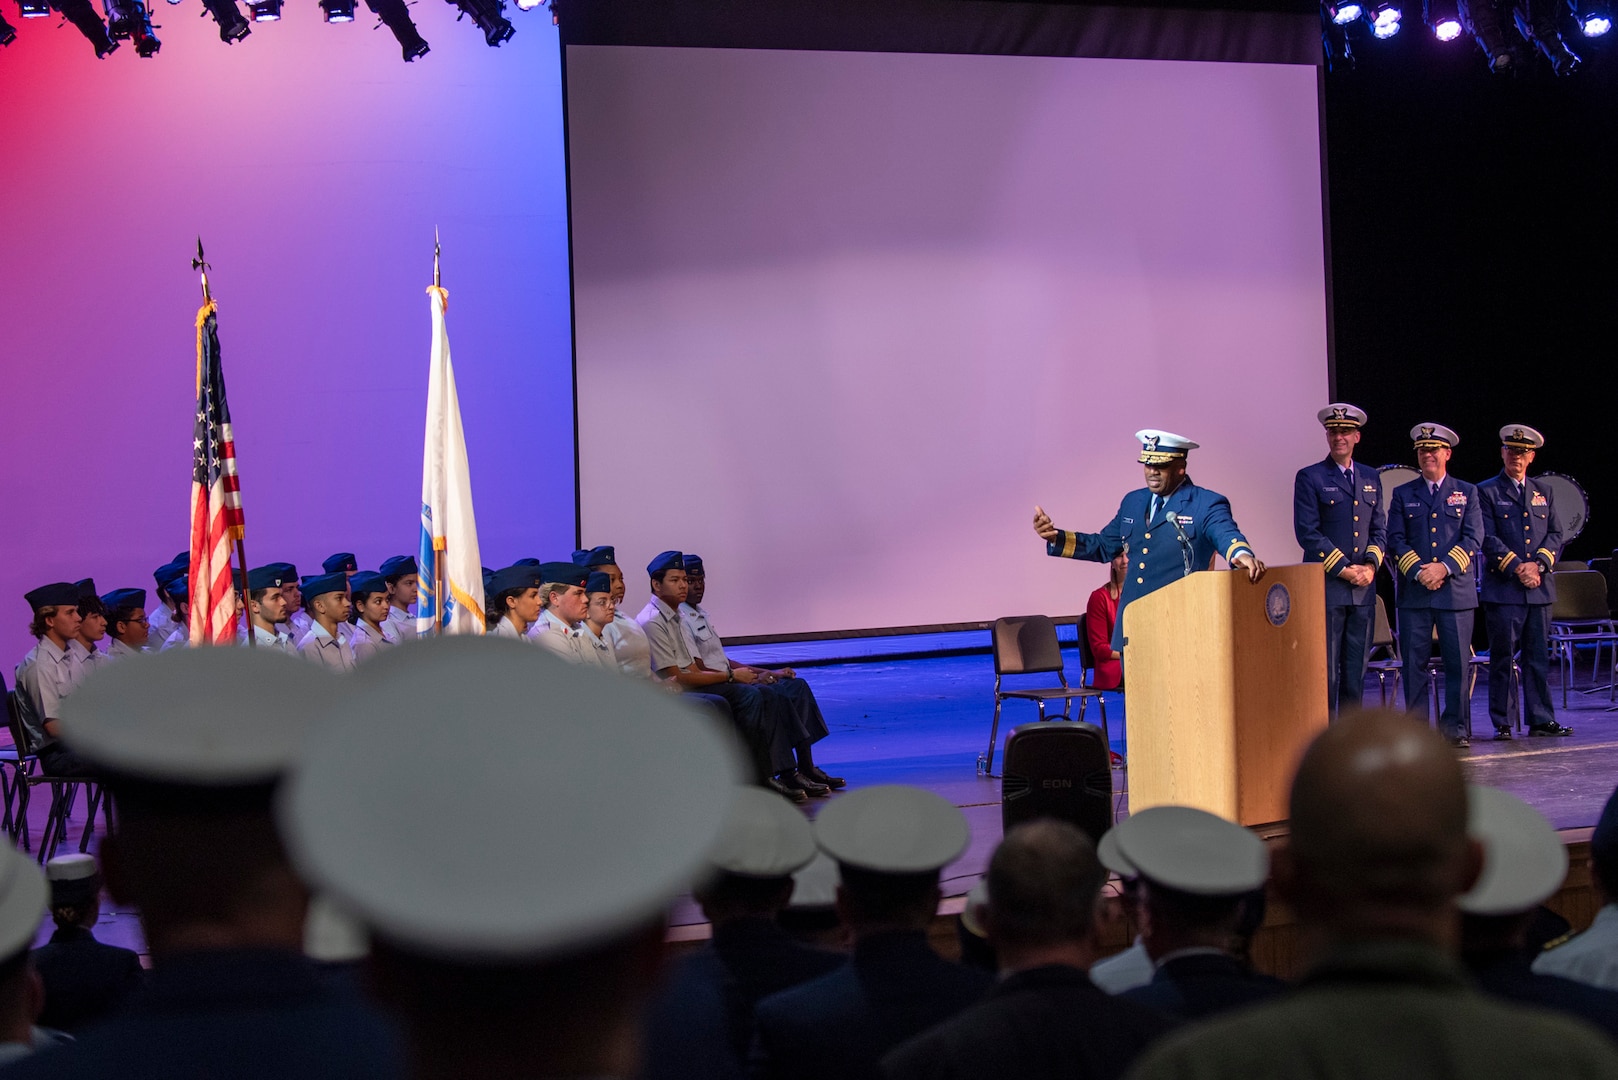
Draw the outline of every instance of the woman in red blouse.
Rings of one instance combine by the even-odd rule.
[[[1102,690],[1118,689],[1122,683],[1121,655],[1112,649],[1111,644],[1123,579],[1128,567],[1128,555],[1120,554],[1111,561],[1109,582],[1091,593],[1087,606],[1086,632],[1094,663],[1093,687]]]

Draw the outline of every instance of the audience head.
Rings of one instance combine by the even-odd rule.
[[[73,583],[59,582],[39,587],[25,594],[25,599],[33,613],[28,632],[35,638],[51,637],[58,645],[64,645],[78,635],[80,620],[78,609],[79,589]]]
[[[1371,712],[1343,717],[1315,739],[1305,753],[1293,781],[1290,800],[1291,838],[1284,860],[1278,857],[1277,882],[1304,922],[1332,938],[1396,937],[1420,939],[1447,945],[1453,941],[1456,923],[1455,899],[1475,882],[1481,862],[1480,848],[1467,836],[1467,797],[1459,763],[1443,739],[1428,726],[1401,713]]]
[[[1071,823],[1046,818],[1019,825],[1008,832],[992,856],[987,875],[987,906],[980,916],[989,942],[994,946],[1003,970],[1014,970],[1042,963],[1063,961],[1087,969],[1098,948],[1098,903],[1107,875],[1088,836]]]
[[[1155,959],[1186,948],[1213,948],[1234,952],[1244,914],[1269,876],[1269,857],[1264,843],[1249,830],[1205,811],[1183,806],[1158,806],[1137,812],[1109,831],[1116,845],[1117,858],[1131,868],[1139,883],[1139,902],[1145,913],[1143,938],[1149,955]]]
[[[533,1075],[630,1073],[639,1006],[656,980],[666,904],[692,884],[717,840],[736,793],[742,765],[723,733],[681,701],[633,680],[607,680],[510,640],[448,637],[400,645],[350,675],[352,696],[325,701],[280,806],[281,820],[305,878],[369,927],[376,991],[404,1022],[418,1076],[467,1075],[493,1059]],[[477,792],[477,797],[448,803],[420,798],[424,784]]]
[[[149,622],[146,615],[146,590],[137,588],[115,590],[100,597],[107,614],[107,628],[110,636],[131,648],[138,649],[146,645],[149,635]]]
[[[671,550],[660,553],[648,565],[651,591],[655,597],[671,608],[676,608],[687,600],[688,586],[683,553]]]
[[[32,1043],[32,1027],[44,1005],[43,991],[31,961],[31,947],[46,907],[47,889],[44,876],[34,861],[8,844],[0,844],[0,1042]]]
[[[363,620],[379,625],[386,618],[390,604],[390,592],[381,574],[363,570],[352,575],[349,580],[352,605],[351,621],[357,622]]]
[[[1593,877],[1607,903],[1618,902],[1618,790],[1615,790],[1606,803],[1591,839],[1591,864]]]
[[[838,863],[841,881],[837,894],[837,909],[842,920],[856,937],[889,931],[925,929],[938,908],[940,870],[964,852],[971,836],[964,816],[952,803],[927,790],[904,785],[879,785],[844,794],[821,811],[813,824],[817,845]]]
[[[271,816],[271,798],[312,715],[343,691],[338,676],[274,649],[177,649],[95,671],[62,703],[63,742],[94,767],[117,802],[117,822],[100,851],[108,892],[117,902],[138,908],[150,950],[159,963],[175,953],[212,948],[300,948],[307,895],[286,859]]]
[[[753,787],[740,790],[709,860],[713,875],[696,890],[696,897],[709,921],[716,925],[739,918],[754,917],[773,918],[788,902],[794,890],[793,874],[809,864],[817,854],[813,832],[804,814],[775,792]]]
[[[1541,903],[1555,894],[1565,880],[1569,863],[1567,850],[1552,826],[1541,814],[1515,796],[1495,788],[1474,785],[1468,786],[1469,834],[1483,849],[1482,869],[1475,884],[1457,900],[1462,914],[1462,947],[1465,952],[1524,948],[1528,927]]]
[[[80,928],[89,929],[99,921],[102,879],[93,855],[73,853],[53,858],[46,863],[45,870],[49,885],[49,907],[54,923],[61,929]]]
[[[382,563],[379,569],[389,589],[391,605],[405,609],[417,601],[419,590],[419,571],[415,556],[399,555],[388,558]]]

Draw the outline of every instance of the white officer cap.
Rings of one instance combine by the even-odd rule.
[[[1263,842],[1249,830],[1203,810],[1182,806],[1157,806],[1132,814],[1112,829],[1120,855],[1146,880],[1174,890],[1201,896],[1238,896],[1263,886],[1269,874],[1269,855]]]
[[[47,901],[47,886],[45,877],[34,860],[22,854],[8,844],[0,844],[0,958],[10,958],[31,945],[45,914]]]
[[[1141,454],[1138,460],[1143,464],[1163,464],[1173,460],[1185,458],[1190,450],[1200,448],[1198,444],[1181,435],[1157,429],[1144,429],[1137,432],[1135,436],[1142,444]]]
[[[754,878],[787,877],[809,864],[817,853],[812,829],[806,817],[781,795],[761,788],[747,787],[739,791],[710,858],[712,865],[727,873]]]
[[[840,883],[840,873],[837,862],[823,852],[818,852],[808,864],[793,875],[794,887],[789,902],[789,907],[800,909],[833,907],[837,888]]]
[[[73,853],[52,858],[45,865],[46,878],[51,882],[68,882],[85,880],[97,876],[98,870],[95,858],[89,854]]]
[[[346,677],[349,695],[332,695],[315,714],[312,732],[279,796],[278,815],[294,863],[304,878],[380,936],[413,953],[463,962],[534,963],[601,944],[652,920],[700,874],[721,832],[740,782],[741,765],[730,740],[708,717],[651,685],[559,661],[525,642],[457,635],[402,644],[370,666]]]
[[[1433,423],[1422,423],[1414,426],[1410,432],[1415,449],[1452,448],[1458,444],[1459,438],[1455,432],[1444,425]]]
[[[917,874],[938,870],[960,856],[967,848],[971,834],[964,816],[956,806],[930,791],[907,785],[879,785],[843,794],[819,813],[813,827],[818,846],[840,864],[864,870],[897,874]]]
[[[370,952],[369,936],[364,926],[325,896],[317,895],[311,898],[304,924],[304,954],[312,960],[327,963],[352,963],[365,958]]]
[[[969,933],[980,939],[987,936],[981,920],[983,911],[990,901],[987,877],[980,879],[967,894],[961,916],[962,924]]]
[[[1508,915],[1526,912],[1554,894],[1564,881],[1569,863],[1567,850],[1548,821],[1539,812],[1506,791],[1479,785],[1468,785],[1468,832],[1484,849],[1483,870],[1475,886],[1457,901],[1462,912],[1477,915]]]
[[[163,651],[135,663],[100,667],[61,703],[63,740],[79,755],[120,775],[163,784],[233,787],[270,783],[290,766],[311,717],[339,692],[341,678],[310,662],[267,648],[212,647]]]
[[[1500,429],[1499,436],[1504,447],[1525,450],[1536,450],[1544,445],[1544,437],[1535,429],[1526,425],[1510,424]]]
[[[1124,878],[1138,877],[1139,871],[1119,850],[1117,828],[1113,827],[1103,834],[1096,846],[1098,860],[1108,870]]]
[[[1317,419],[1328,429],[1344,429],[1359,430],[1367,421],[1367,414],[1361,409],[1351,404],[1338,402],[1330,404],[1317,413]]]

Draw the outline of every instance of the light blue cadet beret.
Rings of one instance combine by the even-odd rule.
[[[357,572],[358,568],[356,556],[348,551],[330,555],[323,563],[323,569],[328,573],[335,573],[339,572],[350,573]]]
[[[257,591],[279,587],[291,580],[287,574],[288,566],[283,563],[271,563],[249,570],[247,576],[248,592]]]
[[[349,586],[352,596],[357,598],[363,595],[378,593],[386,593],[388,589],[387,581],[380,573],[368,571],[361,571],[353,575],[349,580]]]
[[[575,550],[572,556],[572,561],[578,565],[592,568],[608,565],[616,565],[614,546],[604,545],[585,550]]]
[[[1483,870],[1473,887],[1456,901],[1459,908],[1465,914],[1487,916],[1514,915],[1529,911],[1556,893],[1566,878],[1569,862],[1568,851],[1549,822],[1537,811],[1513,795],[1499,789],[1475,784],[1468,786],[1468,833],[1484,850]]]
[[[386,578],[395,579],[412,574],[419,574],[419,569],[415,557],[410,555],[399,555],[388,558],[380,565],[379,572]]]
[[[704,564],[701,557],[697,555],[686,553],[684,557],[685,568],[688,574],[705,574]]]
[[[302,583],[301,588],[306,597],[311,600],[317,597],[333,593],[348,591],[348,578],[346,573],[336,572],[308,577]]]
[[[1367,414],[1361,409],[1351,404],[1338,402],[1330,404],[1317,413],[1317,418],[1327,430],[1359,430],[1367,421]]]
[[[587,593],[611,592],[611,577],[603,572],[596,571],[589,574],[584,586]]]
[[[1144,429],[1137,432],[1135,436],[1141,443],[1140,463],[1145,464],[1159,465],[1186,458],[1190,450],[1200,448],[1198,444],[1180,435],[1158,429]]]
[[[92,600],[99,602],[99,596],[93,578],[84,578],[74,583],[78,591],[79,598],[81,602]]]
[[[1423,423],[1414,426],[1409,433],[1416,450],[1427,449],[1452,448],[1459,443],[1459,436],[1451,429],[1437,423]]]
[[[183,600],[188,598],[189,588],[188,573],[184,573],[170,582],[166,588],[169,595],[176,600]]]
[[[486,595],[492,595],[494,591],[492,587],[495,572],[485,565],[481,569],[481,573],[484,589]]]
[[[169,583],[179,577],[184,577],[188,570],[189,562],[188,556],[184,562],[176,561],[165,564],[156,569],[153,574],[155,582],[160,589],[167,590]]]
[[[1536,450],[1544,446],[1544,437],[1535,429],[1526,425],[1510,424],[1500,429],[1499,436],[1504,447],[1522,450]]]
[[[565,562],[561,561],[552,561],[541,564],[539,568],[542,583],[557,583],[573,586],[585,586],[590,572],[587,568],[576,564],[570,560]]]
[[[139,588],[114,589],[101,597],[103,605],[110,611],[121,608],[144,609],[146,598],[146,590]]]
[[[76,606],[79,599],[79,588],[72,583],[58,582],[39,587],[26,593],[24,598],[34,612],[46,606]]]
[[[516,564],[491,573],[486,584],[486,594],[497,596],[511,591],[537,587],[542,583],[537,567],[523,564]]]
[[[542,561],[537,558],[531,557],[527,557],[516,560],[512,565],[519,566],[535,567],[536,568],[542,565]]]
[[[652,559],[647,568],[649,575],[655,575],[666,570],[675,569],[685,569],[683,552],[671,550],[661,553]]]
[[[265,565],[262,569],[272,569],[277,572],[281,579],[282,584],[297,584],[300,580],[296,565],[285,562],[275,562]]]

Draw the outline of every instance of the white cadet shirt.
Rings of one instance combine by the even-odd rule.
[[[1561,944],[1543,951],[1532,963],[1532,972],[1538,975],[1560,976],[1593,986],[1618,991],[1618,901],[1606,905],[1598,911],[1590,927]]]
[[[350,644],[356,663],[363,661],[388,647],[398,644],[399,640],[395,627],[385,620],[380,626],[380,632],[373,631],[370,626],[363,618],[350,625]]]
[[[1141,939],[1137,937],[1130,947],[1122,952],[1093,964],[1089,970],[1089,976],[1093,984],[1110,995],[1116,995],[1137,987],[1144,986],[1152,982],[1155,970]]]
[[[416,635],[416,616],[404,609],[390,605],[384,625],[391,625],[394,629],[397,641],[403,641]]]
[[[80,678],[96,670],[106,659],[106,655],[92,646],[87,646],[75,639],[69,642],[68,649],[70,656],[79,667],[81,673]]]
[[[689,647],[708,670],[724,672],[731,668],[719,636],[712,628],[705,610],[689,603],[683,603],[679,610],[680,621],[689,638]]]
[[[256,624],[252,624],[251,628],[254,636],[255,648],[262,647],[272,648],[290,655],[295,654],[297,650],[290,636],[278,629],[272,634]],[[247,631],[244,629],[238,632],[238,643],[244,646],[247,642]]]
[[[527,632],[529,639],[569,663],[578,663],[583,661],[575,631],[552,613],[549,609],[545,609]]]
[[[645,632],[639,623],[620,612],[616,612],[612,623],[605,628],[603,636],[612,647],[620,669],[626,673],[642,677],[654,677],[655,673],[651,665],[650,648]]]
[[[160,601],[154,611],[149,617],[148,633],[150,641],[164,642],[173,631],[176,625],[174,612],[167,604]]]
[[[597,666],[607,670],[618,670],[618,664],[612,643],[597,635],[587,622],[581,622],[577,628],[575,638],[581,662],[587,666]]]
[[[66,649],[59,648],[49,637],[41,637],[15,670],[15,685],[19,695],[26,698],[26,706],[21,717],[33,749],[51,740],[44,730],[45,721],[60,718],[60,702],[76,687],[85,672]]]
[[[109,637],[109,645],[104,662],[111,663],[128,657],[141,655],[144,651],[130,647],[118,639]]]
[[[636,618],[648,641],[652,671],[659,672],[670,667],[683,669],[689,667],[693,659],[677,612],[658,598],[654,596]]]
[[[298,643],[297,650],[299,654],[334,671],[349,671],[355,667],[355,657],[341,625],[335,638],[318,623],[314,623]]]
[[[165,651],[177,647],[187,647],[189,643],[189,626],[177,626],[161,644],[159,651]]]
[[[492,632],[493,636],[508,638],[532,643],[531,639],[518,632],[510,616],[506,615],[502,617],[496,627]]]

